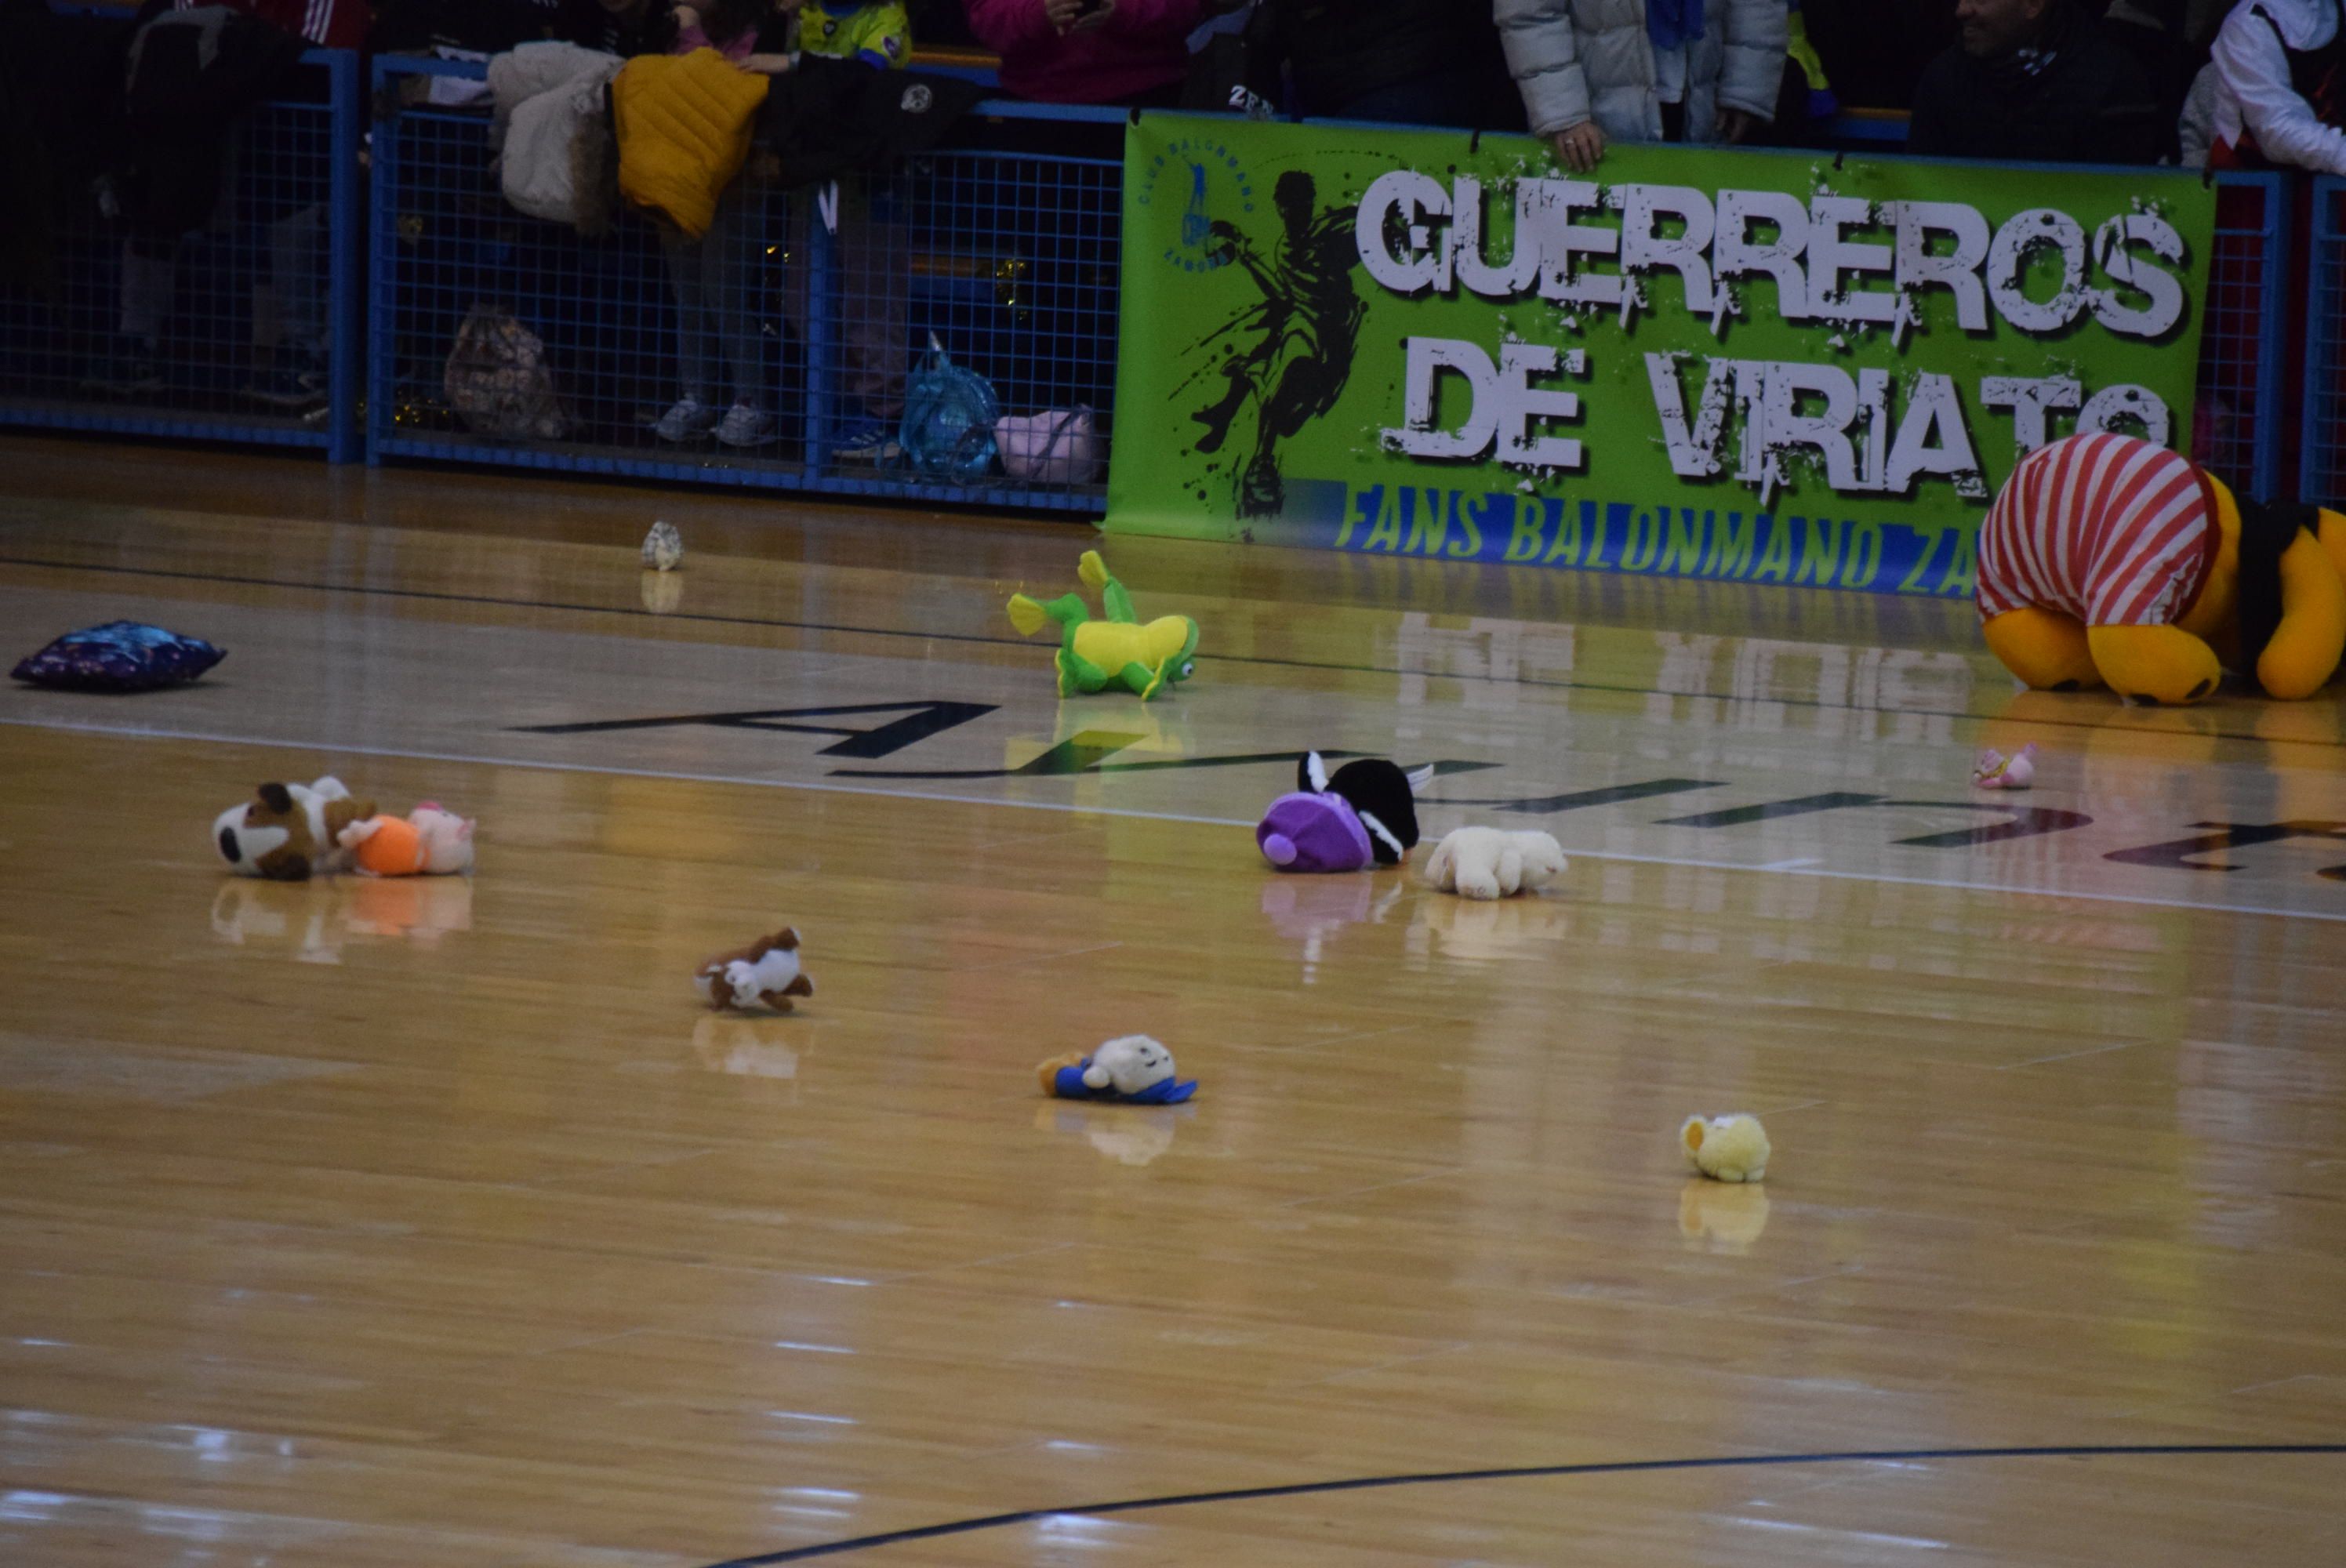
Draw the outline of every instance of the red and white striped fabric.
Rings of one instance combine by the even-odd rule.
[[[223,5],[255,16],[324,47],[356,48],[364,46],[370,23],[369,9],[364,0],[174,0],[173,9],[185,10],[205,4]]]
[[[2178,454],[2137,437],[2093,433],[2055,441],[2023,458],[1985,516],[1979,542],[1976,599],[1983,620],[2029,606],[2063,611],[2088,626],[2168,625],[2188,610],[2205,579],[2218,542],[2213,492],[2198,468]]]

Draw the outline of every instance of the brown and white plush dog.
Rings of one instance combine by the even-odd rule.
[[[813,988],[800,962],[800,937],[794,929],[785,928],[742,949],[709,959],[696,972],[693,984],[712,1010],[765,1008],[780,1013],[792,1012],[792,997],[812,997]]]
[[[336,836],[352,822],[375,816],[374,802],[353,800],[341,781],[328,775],[310,786],[275,782],[260,785],[253,800],[221,812],[213,825],[216,846],[236,873],[272,880],[297,881],[346,869],[350,853],[339,846]]]

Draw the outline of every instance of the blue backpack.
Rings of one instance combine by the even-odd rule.
[[[997,458],[994,430],[1000,412],[999,401],[989,382],[974,372],[954,364],[933,333],[928,355],[909,378],[899,438],[904,463],[923,479],[963,484],[977,482],[991,473]]]

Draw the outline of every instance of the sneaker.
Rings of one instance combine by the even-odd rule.
[[[330,361],[327,354],[319,347],[305,345],[292,351],[292,372],[301,384],[322,393],[328,390],[332,379]]]
[[[662,441],[678,443],[693,440],[707,433],[719,423],[719,415],[695,397],[688,395],[678,399],[651,427],[654,434]]]
[[[772,415],[745,402],[737,402],[716,426],[715,433],[717,441],[731,446],[744,448],[768,444],[776,439],[776,423]]]
[[[126,395],[157,392],[164,390],[165,382],[155,364],[152,346],[129,336],[116,336],[105,355],[80,379],[81,389]]]
[[[832,447],[832,456],[842,461],[878,463],[890,463],[901,457],[903,451],[895,438],[892,426],[877,419],[866,419],[849,425],[838,434]]]
[[[280,362],[276,368],[254,376],[243,388],[245,396],[274,407],[291,410],[305,409],[325,401],[322,374],[314,381],[291,365]]]

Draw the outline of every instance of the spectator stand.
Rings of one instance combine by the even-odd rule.
[[[1122,168],[1114,148],[1122,113],[986,101],[957,129],[954,147],[919,155],[875,179],[842,181],[837,232],[821,218],[815,191],[779,191],[745,174],[737,251],[755,402],[779,417],[773,441],[755,447],[662,441],[652,427],[679,391],[676,312],[653,225],[624,215],[608,237],[591,239],[510,209],[490,168],[487,109],[422,103],[418,77],[480,78],[474,65],[387,56],[375,60],[368,458],[484,463],[646,479],[1092,513],[1102,509],[1115,353]],[[905,370],[919,370],[933,335],[956,364],[984,376],[1011,416],[1090,408],[1099,437],[1096,471],[1057,481],[992,471],[969,484],[925,476],[892,449]],[[495,322],[506,341],[525,344],[553,412],[544,423],[468,417],[448,397],[448,362],[467,319]],[[989,129],[1007,124],[1051,133],[1056,152],[988,144]],[[1096,126],[1107,143],[1090,157],[1066,150],[1070,118]],[[842,449],[849,431],[878,424],[890,439],[879,451]]]
[[[2334,505],[2346,501],[2346,178],[2322,176],[2312,187],[2303,404],[2298,495],[2304,500]]]
[[[358,416],[362,311],[360,63],[350,50],[306,51],[295,90],[254,115],[230,142],[221,197],[209,221],[176,242],[145,243],[133,259],[127,227],[90,188],[58,192],[51,281],[0,284],[0,425],[311,448],[340,463],[362,455]],[[305,313],[325,336],[322,360],[291,381],[291,356],[279,361],[280,340]],[[65,5],[55,8],[67,21],[120,23],[119,9]],[[158,328],[152,353],[130,351],[145,340],[123,331],[129,313]]]

